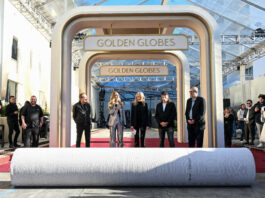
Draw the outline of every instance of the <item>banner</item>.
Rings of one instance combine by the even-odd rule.
[[[166,66],[101,66],[99,72],[99,76],[168,76],[168,67]]]
[[[117,51],[148,50],[188,50],[188,38],[184,35],[135,35],[131,36],[121,35],[108,35],[104,36],[93,35],[85,37],[83,45],[83,49],[86,51]]]

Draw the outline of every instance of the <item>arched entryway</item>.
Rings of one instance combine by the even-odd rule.
[[[200,41],[201,89],[201,95],[206,99],[206,132],[208,139],[206,139],[208,147],[223,147],[223,119],[222,110],[223,106],[222,95],[222,80],[221,55],[220,46],[215,40],[216,23],[212,17],[206,12],[198,7],[190,6],[173,6],[167,7],[153,6],[140,8],[136,6],[128,7],[118,6],[120,7],[84,7],[73,10],[67,14],[56,24],[53,35],[52,58],[51,95],[52,99],[51,108],[51,132],[50,147],[65,147],[70,146],[70,136],[71,102],[71,52],[71,46],[74,35],[79,31],[86,28],[108,28],[111,23],[113,28],[154,28],[162,26],[166,28],[179,27],[184,27],[192,29],[198,36]]]

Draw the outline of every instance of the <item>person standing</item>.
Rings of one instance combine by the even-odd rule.
[[[85,135],[86,147],[90,147],[91,126],[91,107],[89,103],[87,101],[87,96],[85,93],[81,93],[79,96],[79,102],[76,103],[73,107],[73,118],[76,124],[77,134],[76,143],[76,147],[80,147],[82,135],[84,130],[85,130]]]
[[[0,98],[0,117],[2,113],[2,103]]]
[[[239,128],[241,129],[241,133],[240,142],[243,143],[244,133],[245,135],[244,131],[245,133],[244,124],[245,124],[244,119],[244,114],[246,110],[246,108],[245,104],[241,104],[240,107],[240,108],[237,113]]]
[[[21,116],[22,118],[22,113],[27,105],[30,105],[30,102],[29,101],[25,101],[24,106],[20,109],[19,118],[19,123],[21,127],[22,125],[22,121]],[[26,138],[25,140],[26,133],[26,130],[22,128],[22,140],[25,146],[25,142]]]
[[[139,135],[141,131],[140,140],[141,138],[141,147],[145,147],[145,138],[146,130],[148,130],[150,126],[148,112],[148,106],[146,102],[145,104],[145,97],[143,93],[144,92],[138,92],[135,96],[135,97],[134,101],[131,107],[131,130],[136,130],[135,139],[135,147],[139,147]]]
[[[176,118],[176,109],[175,104],[171,101],[167,92],[163,91],[161,94],[161,102],[157,104],[156,108],[156,112],[155,117],[159,127],[160,147],[164,147],[165,133],[167,133],[168,139],[170,146],[171,147],[175,147],[174,138],[174,121]]]
[[[225,108],[224,113],[224,131],[225,143],[225,147],[231,147],[232,144],[232,140],[233,128],[234,117],[229,108]]]
[[[263,127],[263,122],[261,122],[261,107],[262,109],[265,105],[265,95],[261,94],[258,97],[258,101],[254,106],[255,116],[255,120],[258,138],[260,139],[260,135]],[[259,142],[259,143],[258,147],[262,147],[263,146],[262,142]]]
[[[109,116],[109,121],[108,125],[110,129],[110,147],[116,147],[116,132],[117,130],[118,143],[118,147],[123,147],[123,130],[126,123],[125,115],[124,106],[119,96],[118,92],[114,91],[111,95],[110,100],[108,104],[108,108],[110,117]]]
[[[197,139],[197,147],[202,147],[203,145],[203,140],[205,125],[205,101],[203,97],[198,96],[198,88],[196,87],[192,87],[189,92],[191,97],[187,101],[185,114],[187,123],[188,135],[189,147],[195,147],[195,143]]]
[[[237,114],[233,109],[232,107],[228,107],[230,112],[230,114],[232,114],[234,118],[232,125],[232,136],[235,137],[236,137],[237,122]]]
[[[18,124],[18,108],[16,104],[16,101],[14,96],[10,96],[9,99],[9,103],[6,107],[6,111],[7,121],[9,129],[9,137],[8,135],[9,141],[9,148],[19,147],[21,146],[17,144],[17,140],[20,133],[19,127]],[[14,143],[12,140],[13,132],[14,129],[15,131]]]
[[[22,112],[21,121],[22,119],[22,128],[26,131],[25,140],[25,147],[31,147],[31,135],[33,139],[32,147],[38,147],[39,139],[39,131],[43,124],[43,112],[40,106],[36,104],[37,102],[37,97],[33,95],[30,99],[30,104],[26,106],[25,107]]]
[[[260,144],[256,147],[260,148],[265,146],[265,127],[263,127],[262,130],[260,137]],[[262,107],[261,110],[261,122],[264,123],[265,121],[265,107]]]
[[[245,128],[245,134],[246,140],[246,144],[249,144],[249,134],[251,134],[251,141],[250,145],[254,145],[255,135],[255,116],[254,107],[252,107],[252,100],[247,100],[247,109],[244,114]]]

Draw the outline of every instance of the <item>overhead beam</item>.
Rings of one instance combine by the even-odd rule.
[[[97,6],[102,4],[106,2],[108,0],[102,0],[97,3],[93,4],[93,6]]]
[[[149,1],[150,0],[143,0],[143,1],[137,4],[137,5],[141,5]]]
[[[39,8],[44,6],[45,5],[50,3],[54,1],[55,0],[47,0],[44,2],[40,2],[42,3],[38,4],[33,8],[38,9],[39,9]]]
[[[261,6],[249,1],[250,0],[241,0],[241,1],[250,5],[259,9],[263,11],[265,11],[265,8]]]

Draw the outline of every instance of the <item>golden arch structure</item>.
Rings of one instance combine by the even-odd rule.
[[[185,121],[184,117],[185,117],[184,113],[185,103],[186,99],[188,99],[189,95],[185,90],[189,90],[190,86],[190,70],[188,61],[185,55],[180,51],[174,51],[172,52],[152,52],[148,53],[136,52],[130,53],[132,52],[104,52],[106,53],[100,52],[89,52],[84,55],[80,62],[79,67],[79,92],[86,92],[90,101],[91,101],[91,91],[90,87],[91,77],[91,70],[94,63],[100,60],[120,59],[125,60],[157,59],[167,59],[171,61],[176,67],[177,71],[177,102],[178,132],[178,142],[186,142],[187,137],[187,133]]]
[[[191,28],[198,36],[200,41],[200,72],[201,95],[206,99],[206,127],[205,132],[204,147],[224,147],[223,120],[222,107],[223,109],[221,51],[220,45],[217,42],[215,37],[217,29],[217,25],[213,18],[206,12],[198,7],[190,6],[140,6],[131,6],[129,7],[119,6],[117,7],[83,7],[75,9],[65,15],[59,20],[54,29],[53,37],[52,54],[51,94],[51,126],[50,147],[70,147],[71,127],[71,71],[72,67],[71,65],[72,41],[75,34],[81,30],[87,28],[109,28],[111,23],[113,28],[156,28],[159,26],[166,28],[179,27]],[[168,56],[172,58],[173,54],[168,53],[164,53],[163,57]],[[177,97],[182,97],[185,95],[181,94]]]

